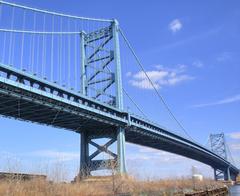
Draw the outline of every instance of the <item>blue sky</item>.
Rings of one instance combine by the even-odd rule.
[[[240,111],[240,44],[240,25],[239,21],[240,15],[240,1],[192,1],[188,0],[178,1],[92,1],[77,1],[70,0],[66,1],[48,0],[35,1],[25,0],[16,0],[10,2],[76,15],[103,18],[117,18],[122,28],[135,49],[149,75],[160,92],[165,98],[172,110],[191,136],[200,143],[204,144],[210,133],[224,132],[237,163],[240,167],[240,125],[239,121]],[[79,135],[74,133],[43,126],[1,118],[1,134],[0,149],[2,163],[17,162],[18,169],[26,172],[45,171],[61,161],[61,167],[69,168],[71,178],[78,169]],[[169,177],[185,175],[190,175],[191,166],[196,165],[203,174],[211,176],[212,170],[201,164],[172,154],[127,144],[127,157],[129,171],[140,176],[152,175],[150,177]],[[149,84],[124,46],[121,49],[124,87],[134,99],[149,118],[177,132],[183,134],[179,128],[166,111]],[[126,108],[129,105],[131,111],[138,112],[125,97]],[[1,170],[7,170],[5,165],[1,164]],[[42,167],[35,167],[42,164]]]

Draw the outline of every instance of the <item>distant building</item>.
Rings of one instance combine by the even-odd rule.
[[[192,166],[192,178],[193,180],[202,181],[203,179],[203,175],[201,174],[200,173],[197,168],[196,166]]]
[[[194,174],[193,176],[192,174],[192,179],[195,180],[199,181],[203,181],[203,175],[199,174]]]

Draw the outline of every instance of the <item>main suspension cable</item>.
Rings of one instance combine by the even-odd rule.
[[[19,8],[23,9],[37,12],[47,14],[63,17],[75,19],[85,20],[89,21],[106,22],[111,22],[114,20],[110,19],[102,19],[86,17],[75,16],[73,15],[64,14],[56,12],[48,11],[40,9],[30,7],[17,4],[4,1],[0,0],[0,4],[4,4],[10,6]]]
[[[226,142],[225,146],[226,145],[226,148],[227,148],[228,154],[229,154],[230,158],[234,165],[236,165],[236,163],[232,155],[232,153],[231,153],[228,143]],[[226,141],[226,140],[225,140]]]
[[[144,112],[143,111],[138,105],[131,97],[123,87],[123,91],[129,99],[135,106],[143,116],[147,119],[148,119],[148,118]]]
[[[166,102],[163,97],[159,92],[150,78],[142,64],[140,60],[136,54],[133,48],[127,38],[123,32],[121,28],[119,28],[119,31],[122,36],[124,40],[131,52],[141,69],[144,73],[146,77],[156,93],[161,102],[162,102],[172,118],[174,119],[179,126],[189,138],[193,141],[195,140],[189,135],[187,131],[181,123],[177,119]]]

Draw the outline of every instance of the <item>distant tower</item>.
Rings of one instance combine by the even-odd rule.
[[[210,134],[210,143],[212,152],[213,152],[226,160],[227,160],[227,154],[226,149],[225,138],[224,133],[219,133],[221,134]]]
[[[227,160],[228,157],[227,156],[226,145],[224,133],[220,133],[218,134],[210,134],[210,143],[212,152],[213,152],[224,159]],[[228,180],[230,179],[230,175],[229,168],[225,168],[224,170],[221,170],[214,168],[214,176],[215,180],[219,180],[221,179]]]

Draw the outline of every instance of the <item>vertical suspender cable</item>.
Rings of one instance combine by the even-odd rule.
[[[29,37],[30,41],[29,50],[29,57],[28,62],[30,63],[28,63],[30,67],[29,66],[29,71],[31,71],[32,67],[32,61],[31,63],[32,57],[32,43],[33,45],[32,41],[33,43],[33,38],[34,34],[30,34]]]
[[[30,38],[30,44],[29,51],[30,49],[29,62],[29,71],[34,72],[32,71],[33,69],[33,61],[32,63],[33,56],[32,58],[34,49],[33,44],[34,40],[33,40],[35,35],[33,34],[28,35],[30,36],[29,40]],[[35,26],[34,22],[35,24],[35,12],[32,14],[34,15],[33,18],[33,32],[35,30],[34,26]]]
[[[65,54],[66,50],[65,46],[66,44],[65,43],[66,39],[65,41],[66,37],[66,35],[64,34],[62,38],[63,39],[62,46],[62,51],[63,49],[62,54],[62,65],[63,63],[62,73],[64,73],[62,76],[63,83],[64,87],[66,82],[67,84],[66,79],[66,72],[67,74],[66,69],[66,62],[65,64],[66,59],[66,55]]]
[[[83,58],[81,50],[81,46],[82,42],[81,44],[81,39],[79,35],[80,43],[79,41],[80,46],[79,49],[80,47],[79,52],[81,56],[80,57],[79,63],[80,61],[79,66],[80,66],[79,73],[80,77],[79,82],[80,86],[79,84],[79,92],[81,92],[82,85],[81,81],[84,76],[85,73],[82,73],[81,65],[82,67],[81,63],[81,59]],[[82,23],[78,25],[80,26],[79,29],[81,26],[80,32],[83,32],[84,26],[83,21],[80,22]]]
[[[53,59],[54,53],[53,55],[54,51],[54,37],[52,32],[51,38],[51,79],[49,80],[53,81]],[[52,31],[53,33],[54,31],[54,16],[51,17],[53,17],[52,20]]]
[[[42,38],[42,42],[43,40],[42,45],[42,59],[41,63],[42,61],[42,67],[41,65],[42,70],[41,73],[42,71],[41,75],[43,79],[44,77],[44,65],[45,51],[45,36],[43,33]],[[43,26],[43,31],[45,31],[45,24],[46,16],[44,13]]]
[[[0,22],[3,21],[2,20],[3,11],[2,10],[3,5],[0,3]],[[0,62],[4,63],[3,62],[3,56],[0,60]],[[5,37],[5,31],[4,34],[3,32],[4,36],[3,41]],[[2,48],[3,50],[2,55],[4,52],[4,48]],[[0,23],[1,26],[3,24]]]
[[[0,2],[0,23],[2,20],[1,21],[2,18],[2,13],[3,15],[2,8],[2,4]],[[1,57],[0,62],[4,63],[2,62],[3,60],[3,58],[2,59]],[[4,35],[5,35],[5,33],[3,33]],[[0,24],[1,26],[1,22]],[[3,49],[4,51],[4,48]],[[3,55],[3,52],[2,53]],[[5,36],[4,36],[4,37],[5,37]]]
[[[15,43],[16,35],[17,34],[13,33],[13,38],[12,47],[13,45],[12,51],[12,53],[11,62],[12,60],[11,65],[14,65],[15,53]]]
[[[6,32],[4,32],[4,38],[3,49],[2,62],[3,63],[4,63],[6,50]]]
[[[74,87],[76,91],[77,87],[77,35],[74,35],[74,46],[75,50],[74,48],[75,54],[74,53],[75,65],[74,72],[75,74],[74,75],[75,87]],[[77,23],[76,22],[78,21],[75,21],[75,31],[77,31]]]
[[[8,56],[9,54],[8,61],[9,66],[11,63],[11,58],[12,54],[11,56],[12,52],[12,39],[13,41],[12,36],[13,36],[13,32],[10,32],[10,38],[9,43],[10,41],[9,46],[9,52]],[[11,21],[11,28],[13,31],[14,19],[15,13],[15,9],[13,6],[13,9]]]
[[[59,39],[60,43],[58,44],[60,45],[59,48],[59,83],[61,86],[62,82],[62,76],[61,78],[62,74],[62,34],[60,34]],[[60,31],[62,31],[62,18],[61,16],[60,23]]]
[[[40,35],[36,35],[37,37],[37,41],[36,56],[36,66],[35,71],[36,69],[36,75],[40,75],[40,73],[39,66],[40,68],[39,64],[40,58],[39,59],[40,51]]]
[[[22,37],[21,50],[21,63],[20,66],[22,71],[23,69],[23,62],[24,48],[24,38],[25,40],[24,36],[25,38],[24,33],[22,33]],[[26,14],[24,9],[23,22],[23,29],[22,27],[23,31],[25,27],[25,16]]]
[[[68,87],[71,88],[71,84],[70,77],[71,76],[70,73],[71,69],[70,68],[70,58],[71,60],[70,54],[71,56],[70,49],[70,37],[71,39],[70,34],[67,36],[68,40]],[[70,31],[70,20],[68,20],[68,31]]]
[[[35,36],[37,35],[33,35],[33,43],[32,58],[31,62],[32,64],[32,73],[34,73],[34,69],[35,57]],[[36,26],[36,14],[34,11],[34,18],[33,29],[35,32]]]

